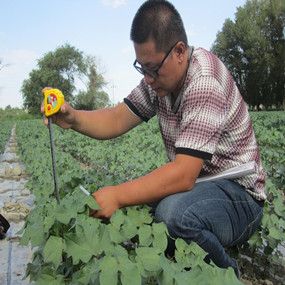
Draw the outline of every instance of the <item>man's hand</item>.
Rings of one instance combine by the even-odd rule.
[[[89,212],[89,216],[96,218],[106,219],[110,219],[113,214],[116,210],[120,208],[118,201],[115,194],[116,194],[116,187],[114,186],[108,186],[110,187],[105,187],[99,190],[93,194],[93,196],[97,203],[101,208],[100,210],[95,210],[97,211],[90,209]]]
[[[68,129],[72,127],[75,122],[75,111],[66,101],[61,107],[60,112],[52,116],[52,122],[65,129]],[[46,116],[45,115],[45,108],[44,101],[43,99],[41,106],[41,111],[43,114],[44,121],[45,125],[48,125],[48,120]],[[50,87],[47,87],[43,89],[42,92],[44,95],[44,91],[47,90],[54,89]]]

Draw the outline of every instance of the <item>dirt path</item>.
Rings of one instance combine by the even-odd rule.
[[[4,154],[0,154],[0,213],[7,219],[10,224],[10,227],[6,235],[6,239],[0,240],[0,285],[20,285],[33,284],[26,280],[22,280],[25,274],[26,264],[31,261],[32,253],[29,246],[28,247],[19,245],[20,237],[17,233],[23,226],[25,217],[28,215],[33,204],[33,197],[30,193],[24,186],[27,181],[28,177],[25,172],[25,168],[23,164],[19,162],[19,158],[16,153],[17,145],[17,139],[14,126],[12,130],[10,138],[6,145]]]

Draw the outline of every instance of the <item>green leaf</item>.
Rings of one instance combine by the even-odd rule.
[[[249,240],[250,245],[251,247],[255,246],[260,247],[262,246],[262,240],[261,235],[259,231],[255,231],[254,233]]]
[[[137,230],[136,227],[131,219],[124,215],[122,211],[121,210],[117,210],[113,215],[110,220],[111,224],[110,223],[107,227],[109,232],[110,239],[115,243],[120,243],[135,236],[137,234]]]
[[[270,219],[273,225],[279,225],[279,220],[277,216],[278,215],[273,214],[271,216],[270,214]]]
[[[50,268],[47,267],[43,269],[39,278],[36,283],[36,285],[64,285],[65,283],[63,280],[64,275],[56,275],[55,271],[54,271]]]
[[[130,207],[127,209],[127,213],[128,217],[132,219],[135,226],[140,226],[143,224],[150,224],[152,221],[152,219],[149,214],[148,209],[144,209],[138,210],[134,207]]]
[[[198,267],[194,267],[196,268],[193,268],[189,271],[185,272],[185,271],[180,272],[178,271],[175,272],[175,279],[178,285],[188,285],[190,279],[192,284],[215,285],[213,284],[218,285],[214,283],[213,280],[206,278],[206,274]],[[218,284],[220,285],[223,283],[221,282]]]
[[[262,220],[262,224],[265,228],[266,227],[270,218],[270,215],[268,213],[264,213]]]
[[[209,265],[207,266],[209,267],[201,269],[202,268],[196,267],[189,271],[189,277],[192,282],[193,280],[193,284],[218,285],[242,285],[243,283],[238,280],[234,272],[233,268],[225,269],[219,268],[216,266],[213,267]],[[186,284],[188,283],[184,283],[182,284]]]
[[[137,258],[138,262],[142,263],[145,270],[150,271],[156,271],[160,270],[161,267],[159,263],[160,257],[159,252],[160,254],[159,250],[152,248],[144,247],[140,247],[142,248],[136,248],[136,250]]]
[[[43,260],[42,256],[41,256],[35,252],[34,257],[35,258],[31,261],[33,262],[28,263],[26,269],[26,275],[25,273],[24,279],[26,279],[29,275],[30,277],[30,281],[34,281],[38,279],[41,273],[43,266]]]
[[[230,267],[227,269],[223,269],[216,266],[210,270],[208,276],[206,276],[206,279],[209,285],[229,285],[227,284],[236,285],[243,285],[243,283],[239,280],[238,280],[234,271],[232,267]]]
[[[206,264],[204,260],[205,256],[207,255],[205,251],[199,246],[194,242],[192,242],[188,245],[185,241],[181,239],[177,239],[175,243],[176,247],[175,254],[175,258],[178,264],[179,264],[183,267],[192,267],[192,268],[199,265],[199,266],[203,266]]]
[[[121,228],[116,227],[112,224],[109,224],[107,227],[109,232],[109,236],[110,238],[113,242],[118,244],[119,243],[123,242],[125,239],[125,237],[121,234],[120,229]]]
[[[270,227],[272,228],[269,228],[269,236],[274,239],[276,240],[280,240],[281,238],[281,234],[279,228],[274,227]]]
[[[95,253],[95,255],[99,256],[97,255],[101,254],[104,250],[105,254],[107,254],[113,252],[113,248],[114,246],[110,238],[109,232],[107,226],[105,226],[99,228],[99,232],[98,237],[99,235],[99,240],[96,244]]]
[[[279,226],[281,229],[285,229],[285,220],[281,219],[279,221]]]
[[[186,242],[186,241],[180,238],[177,238],[175,241],[175,246],[177,250],[178,251],[183,252],[181,251],[185,251],[185,253],[190,253],[189,243],[188,245]]]
[[[77,213],[75,214],[72,208],[68,208],[65,206],[61,206],[56,210],[55,215],[56,220],[65,225],[69,224],[70,220],[75,217],[76,217]]]
[[[133,222],[130,218],[126,218],[124,223],[121,227],[121,232],[125,239],[130,239],[137,235],[138,233],[137,227],[136,227]]]
[[[55,267],[55,269],[57,269],[62,261],[62,251],[66,249],[66,245],[64,240],[62,238],[53,236],[50,236],[44,247],[43,252],[44,261],[47,263],[48,263],[52,262]]]
[[[52,226],[53,226],[55,221],[55,217],[54,214],[50,214],[49,216],[45,217],[44,222],[44,228],[46,232],[48,232]]]
[[[100,274],[99,281],[100,279],[100,285],[117,285],[117,281],[118,277],[117,278],[118,268],[118,264],[117,260],[113,257],[109,256],[105,256],[100,266],[101,273]]]
[[[83,201],[82,199],[82,203],[86,205],[92,209],[94,210],[98,210],[101,209],[98,205],[96,201],[95,200],[92,195],[88,196],[84,196]]]
[[[33,248],[37,246],[40,246],[42,242],[43,242],[45,237],[44,233],[44,229],[43,225],[35,224],[33,224],[25,229],[25,231],[21,239],[20,244],[21,245],[28,245],[29,241],[31,241],[31,247]]]
[[[122,284],[127,285],[140,285],[141,283],[141,276],[135,264],[130,261],[127,256],[121,256],[118,258],[119,264],[119,269],[121,272],[121,278]]]
[[[88,285],[91,284],[99,284],[99,269],[101,262],[100,260],[93,258],[90,262],[82,267],[81,268],[81,269],[78,276],[76,278],[73,274],[74,281],[76,281],[80,282],[80,284]]]
[[[110,220],[111,224],[112,224],[117,227],[119,228],[124,222],[125,218],[125,216],[122,211],[123,210],[116,210],[112,216]]]
[[[158,276],[158,280],[159,284],[166,285],[173,285],[174,283],[174,277],[177,272],[178,274],[179,269],[177,267],[177,263],[172,262],[163,255],[161,255],[160,260],[160,264],[163,270],[162,270]]]
[[[190,249],[190,252],[197,256],[202,256],[204,258],[207,254],[197,243],[193,242],[192,241],[189,245]]]
[[[278,215],[282,217],[283,215],[284,217],[285,211],[283,201],[284,201],[283,197],[279,194],[277,198],[275,198],[273,202],[274,206],[274,209],[277,214]]]
[[[73,264],[77,265],[81,259],[83,262],[87,263],[93,255],[97,255],[98,254],[97,249],[97,245],[99,241],[99,234],[96,227],[89,225],[85,225],[83,226],[81,231],[77,230],[76,233],[72,233],[68,234],[65,235],[65,239],[67,247],[67,254],[73,258]]]
[[[65,237],[67,248],[67,250],[68,256],[73,258],[73,263],[74,265],[78,264],[81,259],[84,262],[88,262],[92,256],[93,254],[92,248],[84,241],[84,234],[66,234]]]
[[[153,247],[157,248],[162,252],[164,252],[166,250],[168,242],[167,235],[168,232],[167,229],[166,225],[163,223],[153,223],[152,227],[153,231],[152,233],[154,237],[153,243]]]
[[[192,267],[198,266],[203,266],[206,264],[204,260],[204,259],[207,254],[199,245],[194,242],[191,242],[189,246],[190,248],[191,253],[188,255],[188,259],[190,262]]]
[[[138,230],[139,241],[141,246],[149,246],[151,243],[153,239],[152,236],[152,227],[149,225],[142,225]]]
[[[78,225],[77,230],[80,231],[79,228],[81,227],[85,237],[85,242],[88,243],[93,249],[93,246],[97,245],[99,232],[98,231],[99,226],[94,224],[88,224],[83,222],[83,223]],[[94,220],[97,221],[99,220]]]
[[[278,244],[279,244],[279,240],[275,238],[271,237],[270,232],[269,233],[267,237],[266,235],[266,239],[268,246],[266,246],[272,249],[271,253],[273,250],[273,249],[277,248]],[[268,253],[267,255],[269,255]]]

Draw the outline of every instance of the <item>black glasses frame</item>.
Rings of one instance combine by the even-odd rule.
[[[177,41],[170,49],[166,54],[162,61],[161,62],[158,66],[158,67],[154,69],[148,68],[143,68],[142,66],[138,66],[137,64],[141,64],[136,60],[134,61],[133,65],[136,70],[143,75],[147,74],[149,76],[155,79],[157,79],[159,76],[158,72],[159,70],[162,66],[164,62],[169,55],[172,51],[175,46],[176,46],[179,41]]]

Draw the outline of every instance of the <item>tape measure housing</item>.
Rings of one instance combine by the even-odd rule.
[[[64,97],[61,91],[57,89],[49,89],[51,90],[46,90],[44,91],[45,99],[44,98],[45,106],[45,115],[48,117],[58,112],[63,104],[64,104]]]

